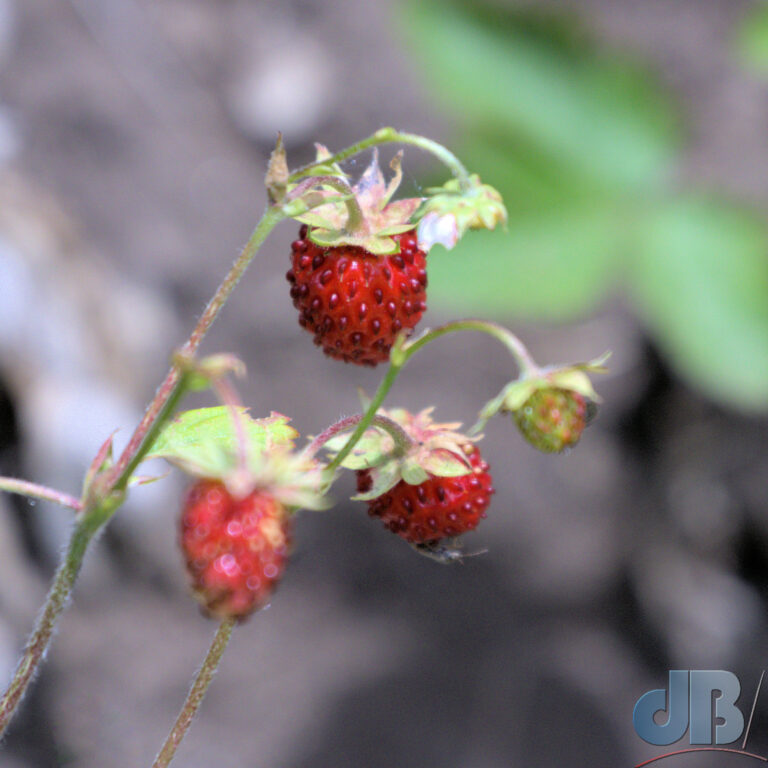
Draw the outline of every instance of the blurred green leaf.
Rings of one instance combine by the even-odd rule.
[[[668,192],[667,171],[676,159],[675,114],[647,71],[627,61],[623,53],[600,53],[571,14],[490,7],[487,0],[450,0],[441,3],[412,1],[406,8],[407,24],[437,95],[464,120],[464,139],[460,153],[470,169],[501,191],[510,214],[509,233],[471,233],[449,254],[436,249],[430,257],[430,305],[455,313],[481,313],[560,321],[593,311],[617,278],[626,279],[641,316],[676,370],[713,398],[743,408],[768,408],[768,239],[764,218],[720,201],[675,197]],[[738,32],[739,51],[746,60],[768,72],[768,2],[761,2],[749,14]]]
[[[614,278],[616,254],[620,247],[621,231],[615,208],[606,206],[592,207],[570,206],[510,220],[509,232],[470,232],[450,253],[437,246],[430,255],[429,278],[430,305],[456,314],[482,312],[486,314],[525,317],[552,321],[572,318],[592,309],[603,297]]]
[[[696,199],[683,199],[669,202],[650,214],[646,223],[639,231],[631,278],[630,288],[645,322],[656,334],[672,365],[711,396],[745,409],[768,407],[768,235],[762,218],[719,202]]]
[[[740,59],[746,64],[768,75],[768,3],[758,2],[749,12],[738,27],[735,40],[736,51]]]
[[[673,152],[672,123],[661,95],[649,81],[648,73],[619,60],[600,56],[590,47],[576,51],[557,33],[548,38],[527,34],[522,15],[506,10],[479,12],[454,3],[413,2],[406,7],[407,26],[428,65],[428,74],[446,103],[460,110],[469,124],[492,125],[531,144],[537,144],[561,162],[610,186],[645,188],[662,181]]]
[[[238,450],[237,437],[230,409],[225,405],[182,412],[164,427],[144,459],[163,458],[192,473],[209,477],[222,477],[231,469]],[[298,433],[288,423],[287,417],[274,413],[269,418],[253,419],[248,413],[248,408],[238,408],[246,439],[249,458],[257,460],[268,446],[280,446],[291,447]]]

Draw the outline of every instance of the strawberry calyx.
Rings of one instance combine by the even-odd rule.
[[[288,186],[288,198],[298,193],[298,198],[302,200],[302,189],[312,182],[321,188],[306,192],[305,201],[314,207],[305,211],[291,210],[294,219],[309,226],[307,237],[318,246],[326,248],[347,245],[360,247],[374,255],[390,255],[399,252],[399,246],[393,235],[401,234],[413,229],[412,215],[422,202],[422,198],[391,200],[402,180],[402,151],[395,155],[390,164],[393,175],[387,183],[379,167],[378,152],[374,149],[372,161],[354,186],[349,186],[347,175],[335,164],[323,164],[331,155],[323,145],[316,145],[319,165],[312,168],[312,175]],[[317,204],[321,198],[326,200],[321,204]],[[349,193],[343,194],[345,185]]]
[[[460,477],[473,471],[469,456],[473,451],[472,443],[481,437],[470,438],[457,431],[461,423],[434,423],[431,417],[433,408],[428,408],[416,414],[412,414],[404,409],[379,410],[377,414],[397,423],[410,438],[410,444],[396,448],[392,434],[376,426],[366,431],[349,455],[341,462],[341,466],[354,470],[369,470],[366,488],[352,499],[358,500],[371,500],[387,492],[402,480],[411,485],[419,485],[431,477]],[[347,436],[341,433],[328,441],[324,447],[332,453],[339,451],[346,442]]]
[[[469,176],[469,188],[463,188],[458,179],[451,179],[441,187],[427,189],[428,196],[413,216],[414,221],[418,221],[417,231],[419,247],[427,252],[434,244],[441,244],[447,249],[452,249],[468,229],[485,229],[492,230],[499,224],[505,225],[507,221],[507,212],[500,193],[493,187],[482,183],[477,173]]]
[[[257,419],[250,416],[246,407],[217,406],[182,412],[166,425],[146,455],[145,459],[162,458],[194,477],[221,481],[234,498],[244,498],[256,490],[268,493],[287,508],[323,509],[329,505],[323,494],[322,466],[312,458],[294,451],[294,441],[298,435],[286,416],[273,412],[269,417]]]
[[[587,373],[608,373],[605,364],[610,355],[610,351],[599,357],[587,362],[571,364],[547,366],[512,383],[505,388],[500,408],[501,412],[514,412],[519,410],[537,390],[553,389],[573,392],[594,403],[598,403],[602,400],[595,390]]]

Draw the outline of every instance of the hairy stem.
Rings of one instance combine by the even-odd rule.
[[[7,726],[43,658],[52,637],[56,623],[65,607],[82,564],[89,542],[122,503],[131,475],[149,450],[162,427],[173,414],[185,390],[188,376],[179,364],[174,364],[159,388],[123,452],[108,476],[96,479],[98,490],[94,488],[84,506],[80,501],[78,521],[67,550],[57,572],[36,626],[27,644],[18,667],[8,689],[0,700],[0,737]],[[207,306],[180,352],[181,357],[192,357],[264,240],[271,231],[285,216],[279,205],[268,209],[254,230],[250,238]]]
[[[365,432],[371,425],[401,369],[403,364],[397,365],[391,362],[388,370],[366,411],[358,422],[356,428],[346,443],[326,468],[326,473],[331,476],[353,449]]]
[[[174,364],[161,385],[113,470],[113,488],[125,488],[131,475],[151,445],[151,439],[162,425],[162,418],[170,415],[166,403],[179,398],[183,376],[178,366]],[[267,210],[228,273],[209,302],[181,351],[182,355],[193,356],[216,318],[254,257],[260,246],[275,226],[285,217],[279,206],[272,206]]]
[[[313,457],[325,443],[338,434],[348,430],[360,423],[364,417],[363,413],[345,418],[330,426],[313,440],[305,449],[305,454],[309,457]],[[401,455],[406,452],[412,444],[412,440],[399,424],[391,419],[380,415],[375,415],[371,422],[371,426],[377,426],[388,432],[395,442],[394,449],[396,454]]]
[[[65,607],[73,585],[81,566],[85,552],[90,541],[120,503],[119,498],[112,498],[107,500],[79,520],[74,529],[64,556],[56,573],[41,613],[34,630],[27,643],[18,666],[8,688],[0,701],[0,738],[3,735],[42,659],[48,647],[57,621]]]
[[[152,768],[166,768],[172,760],[203,700],[229,641],[237,620],[230,618],[222,621],[215,635],[212,643],[201,668],[189,692],[176,721],[154,763]]]
[[[38,499],[50,501],[75,510],[80,510],[82,507],[80,500],[66,493],[24,480],[7,477],[0,477],[0,491],[3,491]]]
[[[465,167],[451,151],[434,141],[422,136],[405,132],[400,132],[393,128],[387,127],[379,130],[371,136],[344,149],[329,158],[304,165],[291,174],[289,180],[294,181],[315,166],[341,162],[371,147],[389,143],[408,144],[419,148],[430,153],[446,165],[459,182],[461,187],[465,191],[471,187],[469,173]]]

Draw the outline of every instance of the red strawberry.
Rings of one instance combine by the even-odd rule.
[[[552,387],[535,390],[521,407],[514,412],[514,418],[524,437],[537,449],[544,452],[560,452],[578,442],[584,429],[590,419],[590,410],[586,398],[576,391]]]
[[[289,551],[291,530],[290,520],[283,505],[270,494],[258,489],[241,499],[234,499],[220,480],[203,479],[196,482],[188,491],[181,516],[181,543],[194,594],[209,614],[222,618],[233,617],[243,620],[252,612],[267,603],[284,570]]]
[[[410,485],[404,479],[384,494],[368,502],[370,515],[381,518],[387,528],[413,544],[433,543],[447,537],[454,537],[474,529],[484,517],[494,490],[488,464],[482,458],[476,445],[468,444],[463,449],[473,469],[471,473],[455,477],[444,477],[432,476],[420,485]],[[358,492],[367,492],[371,483],[370,470],[359,470],[357,474]]]
[[[347,245],[320,247],[307,238],[307,226],[303,225],[298,239],[292,243],[292,269],[285,275],[292,286],[290,291],[294,306],[300,311],[299,324],[315,335],[315,343],[322,346],[324,352],[334,358],[363,365],[373,366],[388,360],[390,349],[399,331],[413,329],[426,309],[426,254],[418,248],[415,229],[391,237],[399,243],[400,252],[392,255],[374,255],[361,246]]]

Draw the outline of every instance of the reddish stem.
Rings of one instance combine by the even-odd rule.
[[[51,488],[27,481],[19,479],[7,477],[0,477],[0,491],[5,491],[11,493],[53,502],[78,511],[83,507],[80,500],[68,494]]]
[[[319,451],[322,446],[335,436],[356,426],[363,420],[364,414],[347,417],[330,426],[314,439],[304,450],[307,456],[312,457]],[[385,416],[375,415],[371,421],[370,426],[377,426],[389,433],[395,443],[395,451],[399,454],[405,453],[413,442],[403,428],[395,421]]]
[[[274,227],[284,216],[279,206],[273,206],[267,210],[230,270],[209,302],[187,341],[180,351],[182,355],[190,357],[194,355],[211,326],[252,260],[261,244]],[[164,411],[168,414],[167,404],[178,395],[183,376],[179,367],[175,364],[169,371],[113,469],[111,487],[124,490],[133,471],[139,463],[152,442],[146,439],[150,433],[154,433]]]

